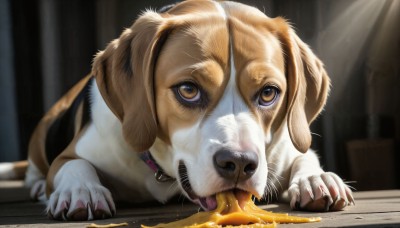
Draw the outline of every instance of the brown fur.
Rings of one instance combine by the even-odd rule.
[[[21,161],[13,163],[14,166],[13,171],[15,175],[14,178],[17,179],[23,179],[25,176],[26,171],[28,166],[28,162],[26,161]]]
[[[309,127],[311,123],[321,111],[325,104],[329,90],[330,81],[321,61],[314,55],[307,45],[303,43],[285,21],[279,18],[276,24],[283,28],[279,32],[280,38],[284,47],[287,57],[288,93],[288,121],[289,133],[293,143],[296,148],[303,153],[307,151],[311,144],[311,135]]]
[[[63,96],[46,114],[41,120],[34,131],[31,137],[28,150],[28,157],[36,166],[45,177],[49,171],[50,164],[48,164],[46,156],[45,147],[46,138],[47,132],[52,123],[58,118],[69,108],[76,97],[86,84],[90,78],[90,76],[87,76],[80,81]],[[75,132],[76,135],[79,132]],[[58,170],[54,170],[55,173]]]

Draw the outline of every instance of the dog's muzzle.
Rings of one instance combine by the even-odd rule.
[[[218,174],[227,184],[227,186],[232,186],[227,189],[220,189],[220,191],[225,191],[231,189],[236,193],[234,194],[239,194],[244,191],[237,188],[238,184],[247,180],[254,174],[258,166],[258,155],[254,152],[235,152],[228,150],[224,149],[216,152],[213,158],[214,166]],[[215,194],[209,196],[203,197],[198,196],[193,189],[190,183],[188,176],[188,171],[186,166],[183,161],[180,161],[178,166],[179,178],[180,183],[183,189],[186,193],[190,200],[200,205],[204,210],[208,211],[213,210],[217,207],[216,196]]]

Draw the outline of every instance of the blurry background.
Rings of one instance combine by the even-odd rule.
[[[286,18],[292,23],[301,39],[306,42],[323,61],[332,80],[332,89],[328,103],[322,116],[312,125],[313,137],[313,148],[318,149],[324,169],[336,172],[346,180],[355,181],[352,185],[359,190],[399,188],[400,184],[400,154],[399,150],[400,134],[400,0],[256,0],[246,1],[241,2],[256,6],[271,17],[282,16]],[[0,162],[26,159],[27,144],[34,127],[46,110],[79,79],[90,72],[92,59],[98,50],[104,49],[107,43],[118,36],[125,28],[130,26],[140,12],[145,9],[157,9],[174,1],[149,0],[145,1],[121,0],[29,0],[0,0]]]

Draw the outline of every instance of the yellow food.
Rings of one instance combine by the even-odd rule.
[[[208,212],[199,212],[187,218],[177,221],[165,224],[159,224],[151,228],[174,228],[180,227],[193,228],[205,228],[228,227],[256,228],[257,227],[262,228],[271,227],[275,227],[277,223],[298,223],[317,222],[321,220],[319,217],[309,218],[293,216],[289,216],[288,214],[282,214],[265,211],[255,205],[251,198],[250,194],[246,195],[246,200],[241,208],[234,193],[230,191],[221,193],[216,194],[217,206],[215,210]],[[150,228],[146,226],[142,226],[142,228]]]
[[[124,226],[128,226],[128,223],[121,223],[117,224],[111,223],[112,224],[101,225],[93,223],[85,227],[88,228],[111,228]]]

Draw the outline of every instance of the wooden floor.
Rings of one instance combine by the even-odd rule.
[[[265,209],[276,212],[286,212],[292,215],[297,215],[313,217],[317,216],[322,217],[322,221],[317,223],[303,224],[279,224],[278,227],[367,227],[400,227],[400,190],[389,190],[385,191],[355,192],[356,205],[348,207],[344,211],[323,213],[310,213],[293,211],[285,204],[274,204],[260,206]],[[43,213],[45,206],[42,204],[29,201],[28,191],[21,187],[21,182],[0,182],[0,227],[84,227],[93,222],[64,222],[49,220]],[[174,204],[162,205],[120,206],[117,210],[117,216],[111,219],[92,221],[97,224],[124,223],[128,223],[129,227],[140,227],[140,224],[153,225],[163,222],[173,221],[190,215],[198,211],[198,207],[187,202]]]

